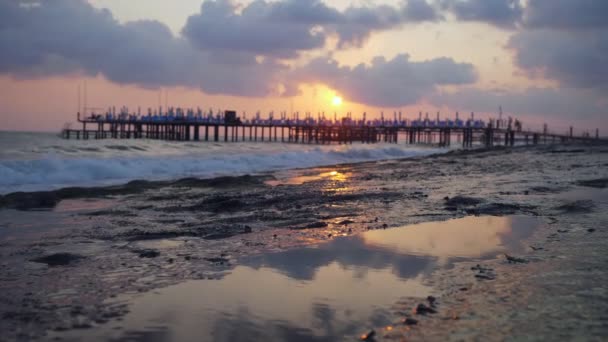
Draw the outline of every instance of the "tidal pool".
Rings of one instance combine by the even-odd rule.
[[[220,279],[190,281],[140,295],[124,295],[112,300],[116,303],[128,303],[130,312],[119,321],[115,321],[86,330],[76,330],[55,334],[48,337],[74,341],[327,341],[351,340],[366,329],[391,324],[396,319],[390,308],[402,297],[427,297],[433,290],[424,283],[430,273],[459,261],[493,258],[503,252],[518,253],[525,249],[525,240],[541,223],[539,219],[523,216],[506,217],[469,217],[441,222],[432,222],[384,230],[370,231],[360,235],[338,238],[330,242],[316,246],[254,256],[240,260],[237,266]]]

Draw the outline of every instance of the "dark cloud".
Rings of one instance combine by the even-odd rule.
[[[436,92],[429,101],[438,106],[447,106],[456,110],[480,112],[489,112],[496,113],[499,106],[503,106],[504,110],[510,113],[545,116],[550,115],[554,117],[588,119],[602,117],[608,110],[608,101],[599,99],[595,92],[588,90],[565,88],[529,88],[522,91],[500,90],[485,90],[474,88],[466,88],[453,92]]]
[[[510,39],[509,47],[515,50],[515,61],[518,67],[527,72],[530,77],[542,77],[558,81],[563,86],[569,87],[596,88],[608,89],[608,31],[604,30],[585,31],[585,32],[569,31],[565,32],[549,30],[532,30],[520,32]]]
[[[417,62],[410,61],[408,55],[399,55],[388,61],[382,57],[376,57],[370,65],[361,64],[355,67],[339,66],[335,60],[324,58],[315,59],[306,66],[295,72],[294,77],[298,82],[322,82],[335,89],[350,100],[372,106],[387,107],[397,107],[413,104],[435,91],[438,85],[457,85],[475,83],[477,75],[473,65],[466,63],[457,63],[450,58],[439,58],[427,61]]]
[[[458,20],[484,22],[502,28],[514,28],[516,24],[520,21],[523,14],[523,7],[520,0],[439,0],[443,8],[453,13]]]
[[[138,21],[121,24],[116,21],[108,11],[95,9],[85,1],[73,0],[58,0],[35,3],[24,1],[0,0],[0,72],[20,78],[33,78],[74,73],[99,74],[116,83],[137,85],[145,87],[172,86],[198,87],[208,93],[250,96],[263,96],[273,92],[280,79],[279,74],[287,68],[270,58],[258,63],[254,55],[233,54],[227,56],[215,51],[202,51],[195,48],[187,40],[175,37],[165,25],[155,21]]]
[[[204,49],[222,49],[228,51],[244,51],[261,55],[283,58],[292,58],[297,56],[299,52],[322,48],[330,35],[337,34],[339,47],[360,46],[375,32],[392,29],[409,22],[414,22],[438,20],[440,15],[424,0],[411,0],[398,7],[384,5],[372,7],[350,7],[342,12],[328,6],[320,0],[287,0],[275,2],[256,0],[243,8],[238,7],[229,0],[205,1],[201,7],[201,12],[189,18],[182,32],[194,45]]]
[[[410,21],[436,21],[444,19],[439,13],[437,9],[429,4],[426,0],[410,0],[405,3],[403,9],[403,13],[406,19]]]
[[[558,81],[562,87],[595,88],[603,92],[608,88],[608,1],[600,0],[531,0],[526,9],[525,20],[522,30],[511,37],[507,46],[515,51],[515,61],[517,66],[523,70],[531,77],[541,77]]]
[[[525,23],[528,27],[541,28],[571,29],[608,28],[608,1],[604,0],[530,0],[526,8]]]
[[[182,33],[196,46],[203,49],[221,49],[229,51],[244,51],[261,55],[269,55],[288,58],[295,57],[299,51],[316,49],[325,46],[325,33],[312,31],[317,22],[332,20],[337,14],[323,4],[311,0],[270,3],[263,1],[255,1],[243,9],[241,13],[237,13],[237,6],[226,0],[203,2],[200,14],[189,17]],[[297,17],[298,12],[302,12],[302,17]]]

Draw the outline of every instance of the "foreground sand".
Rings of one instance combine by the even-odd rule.
[[[0,251],[3,260],[0,269],[0,328],[6,340],[27,340],[73,330],[86,339],[88,329],[119,319],[129,311],[129,303],[108,306],[107,299],[129,293],[146,292],[191,279],[221,278],[239,265],[240,258],[270,251],[286,250],[375,229],[474,215],[535,215],[546,223],[526,242],[530,247],[510,263],[502,256],[481,262],[458,262],[452,267],[438,269],[423,280],[432,288],[438,310],[437,314],[415,315],[412,311],[421,299],[404,297],[391,306],[395,325],[361,328],[361,333],[374,328],[376,340],[503,340],[507,339],[556,340],[599,340],[608,333],[607,255],[606,250],[607,222],[608,146],[562,146],[453,153],[425,158],[357,164],[255,176],[156,183],[134,182],[121,187],[90,189],[69,189],[51,193],[17,194],[0,199],[5,209],[0,212]],[[178,238],[197,242],[163,246],[163,240]],[[407,315],[419,321],[416,325],[399,324]],[[52,210],[30,211],[40,205]],[[475,277],[482,272],[489,277]]]

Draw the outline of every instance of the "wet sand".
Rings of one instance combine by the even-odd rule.
[[[210,180],[189,179],[173,182],[135,182],[119,187],[91,189],[70,189],[41,194],[18,194],[1,198],[0,225],[0,297],[1,331],[7,340],[53,339],[76,340],[187,340],[197,336],[209,340],[285,339],[294,340],[350,340],[373,329],[376,340],[520,340],[599,340],[608,333],[608,303],[606,265],[608,146],[562,146],[451,153],[424,158],[367,163]],[[245,289],[261,289],[266,280],[276,278],[277,288],[311,286],[315,299],[332,290],[330,279],[320,286],[324,273],[344,276],[342,287],[356,289],[350,302],[360,301],[360,306],[342,307],[350,300],[342,299],[335,305],[351,315],[332,314],[332,296],[312,310],[301,302],[288,324],[267,325],[274,312],[264,313],[267,300],[249,303],[252,315],[262,317],[256,321],[225,317],[211,329],[191,324],[186,335],[172,335],[168,317],[149,317],[164,322],[155,331],[133,323],[152,298],[176,303],[177,312],[190,301],[170,300],[177,294],[204,288],[203,294],[227,279],[237,284],[252,281]],[[482,227],[468,240],[462,230],[451,237],[446,228],[427,227],[426,232],[439,228],[439,233],[419,242],[414,235],[399,243],[400,231],[413,231],[410,225],[473,216],[540,220],[540,224],[515,239],[512,246],[495,237],[509,235],[495,232],[501,224],[488,222],[492,233],[484,236]],[[336,252],[358,250],[351,245],[339,246],[350,239],[362,240],[364,260],[380,260],[379,264],[347,261]],[[293,275],[293,266],[278,267],[281,260],[299,260],[309,276]],[[399,266],[416,268],[415,257],[434,259],[416,272],[399,273]],[[315,256],[297,254],[307,250],[331,250],[315,265]],[[313,314],[323,322],[339,321],[332,327],[303,323]],[[181,322],[191,322],[196,310],[183,309]],[[437,313],[415,313],[420,303]],[[498,247],[486,253],[478,253],[488,243]],[[371,281],[368,287],[355,288],[361,281]],[[309,298],[295,291],[292,298]],[[204,307],[210,301],[205,300],[194,308]],[[292,258],[280,253],[297,253]],[[459,242],[452,246],[442,240]]]

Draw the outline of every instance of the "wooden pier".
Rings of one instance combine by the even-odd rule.
[[[117,115],[112,110],[103,115],[94,114],[82,119],[79,112],[77,118],[82,127],[78,129],[64,128],[61,136],[66,139],[154,139],[171,141],[254,142],[278,142],[312,144],[324,144],[337,143],[341,144],[364,143],[395,143],[436,145],[446,147],[458,144],[465,148],[469,148],[478,145],[489,147],[496,145],[513,146],[517,143],[522,144],[539,144],[560,143],[576,141],[583,142],[603,141],[597,129],[594,136],[586,135],[574,136],[572,127],[567,134],[549,133],[546,124],[542,132],[523,130],[517,120],[483,122],[472,117],[466,121],[458,119],[458,113],[455,120],[440,120],[438,115],[437,120],[422,119],[422,115],[416,120],[402,120],[400,115],[392,120],[365,120],[365,113],[362,120],[353,120],[350,115],[340,120],[330,120],[320,117],[313,119],[310,115],[301,120],[297,115],[289,120],[286,113],[282,113],[280,119],[274,119],[272,113],[265,119],[261,119],[259,113],[253,120],[242,120],[232,111],[204,114],[199,110],[195,112],[170,109],[167,113],[159,115],[148,110],[148,115],[130,114],[125,109]]]

